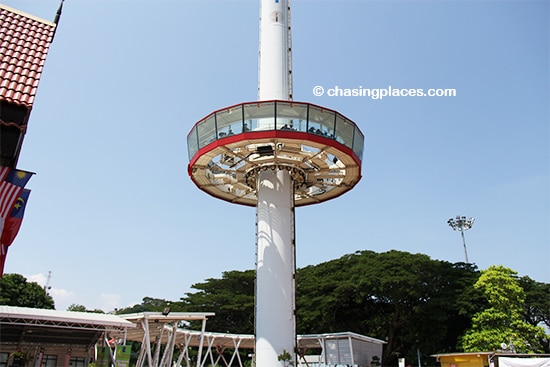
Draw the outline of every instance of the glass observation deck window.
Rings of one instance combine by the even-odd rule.
[[[216,140],[216,136],[215,115],[210,115],[205,119],[197,124],[198,143],[199,149],[207,145]]]
[[[258,131],[275,130],[275,121],[276,117],[275,112],[275,102],[260,102],[256,103],[243,104],[243,108],[244,122],[248,128],[252,131]]]
[[[342,144],[348,147],[353,148],[353,140],[355,132],[355,125],[351,121],[340,115],[336,115],[336,140]]]
[[[240,104],[219,110],[209,115],[195,124],[188,136],[188,151],[190,160],[202,148],[217,140],[227,138],[233,135],[252,132],[269,131],[291,131],[316,135],[333,140],[352,150],[359,160],[362,159],[364,136],[356,125],[351,121],[335,111],[308,103],[288,101],[262,101]]]
[[[326,137],[333,139],[335,138],[334,132],[335,120],[336,112],[329,110],[317,106],[309,105],[308,129],[308,133],[314,134]]]
[[[225,109],[215,113],[218,136],[220,138],[222,138],[236,134],[239,134],[243,132],[242,111],[241,106],[236,106],[238,107]]]
[[[291,102],[280,102],[278,101],[276,105],[277,123],[277,130],[285,130],[303,132],[307,132],[307,128],[308,104],[298,104]]]

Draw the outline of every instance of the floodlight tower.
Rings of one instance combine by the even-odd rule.
[[[461,232],[463,243],[465,258],[466,263],[469,264],[468,256],[467,251],[464,233],[464,231],[469,230],[473,225],[475,218],[471,217],[470,219],[465,216],[456,216],[456,219],[450,218],[447,222],[453,230],[457,230]]]
[[[258,101],[243,103],[214,111],[196,123],[187,137],[189,156],[188,173],[198,188],[215,197],[233,203],[256,207],[256,310],[255,351],[256,365],[260,367],[281,367],[279,357],[288,352],[296,366],[295,287],[295,206],[315,204],[337,197],[352,189],[361,178],[361,161],[363,150],[364,136],[354,122],[333,110],[308,103],[292,101],[290,9],[289,0],[260,0],[260,31]],[[320,230],[327,224],[319,223]]]

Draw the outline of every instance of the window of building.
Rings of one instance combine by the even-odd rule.
[[[42,361],[42,367],[56,367],[57,365],[57,355],[44,355]]]
[[[7,367],[8,365],[9,353],[5,353],[3,352],[1,353],[0,354],[0,367]]]
[[[85,360],[85,358],[83,357],[71,357],[69,362],[69,366],[72,367],[86,367]]]

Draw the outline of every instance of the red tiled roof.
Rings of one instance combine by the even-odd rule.
[[[52,22],[44,20],[0,4],[0,100],[25,106],[31,109],[48,51],[53,38],[56,25]]]

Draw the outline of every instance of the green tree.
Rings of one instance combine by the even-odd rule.
[[[519,283],[525,292],[524,315],[525,321],[532,325],[537,326],[544,324],[550,329],[550,284],[543,283],[534,281],[534,280],[526,276],[519,278]]]
[[[297,324],[299,333],[313,333],[350,331],[375,337],[386,341],[383,359],[385,364],[396,364],[398,356],[415,360],[418,348],[426,355],[455,350],[457,338],[470,326],[470,318],[473,313],[471,302],[475,305],[479,302],[473,290],[473,284],[477,278],[475,267],[462,263],[454,264],[430,259],[427,255],[393,251],[378,254],[371,251],[360,251],[325,263],[300,269],[297,273]]]
[[[119,309],[115,312],[118,314],[141,313],[142,312],[162,312],[166,307],[170,307],[172,311],[179,311],[174,307],[176,303],[162,299],[158,299],[149,297],[144,297],[141,304],[137,304],[127,308]]]
[[[301,334],[350,331],[387,341],[383,357],[384,365],[397,364],[397,356],[416,361],[418,349],[424,357],[437,353],[454,352],[462,348],[458,341],[472,325],[472,319],[475,314],[490,307],[482,288],[474,286],[480,275],[475,265],[434,260],[425,255],[396,251],[377,253],[370,251],[359,251],[327,262],[298,269],[296,278],[297,332]],[[224,272],[221,279],[209,279],[192,287],[198,291],[189,293],[178,302],[171,303],[172,310],[203,312],[215,312],[216,316],[209,319],[207,327],[210,331],[250,334],[254,332],[254,270]],[[543,293],[533,291],[531,299],[538,300],[530,309],[544,309]],[[535,284],[534,290],[546,289],[544,284]],[[538,317],[545,317],[543,311],[537,313]]]
[[[0,304],[4,305],[35,308],[54,309],[54,302],[51,296],[46,292],[44,288],[34,282],[27,282],[27,279],[23,276],[19,274],[6,274],[0,278]]]
[[[182,307],[187,311],[192,312],[215,312],[216,316],[208,320],[208,329],[220,332],[229,332],[239,334],[250,334],[254,333],[254,295],[255,271],[251,270],[245,271],[230,271],[222,273],[222,279],[207,279],[205,282],[192,285],[192,288],[199,290],[197,293],[187,293],[185,298],[182,299],[183,303]]]
[[[67,311],[77,312],[81,312],[96,313],[103,314],[106,313],[102,310],[98,309],[90,310],[86,309],[86,307],[82,305],[76,304],[71,304],[67,309]]]
[[[548,338],[542,327],[533,325],[525,321],[523,315],[524,311],[525,291],[520,285],[516,272],[501,265],[494,265],[482,272],[474,287],[481,290],[487,301],[487,307],[473,316],[471,329],[467,330],[462,339],[462,347],[466,352],[489,351],[500,349],[502,343],[509,344],[511,349],[521,353],[543,352]]]

